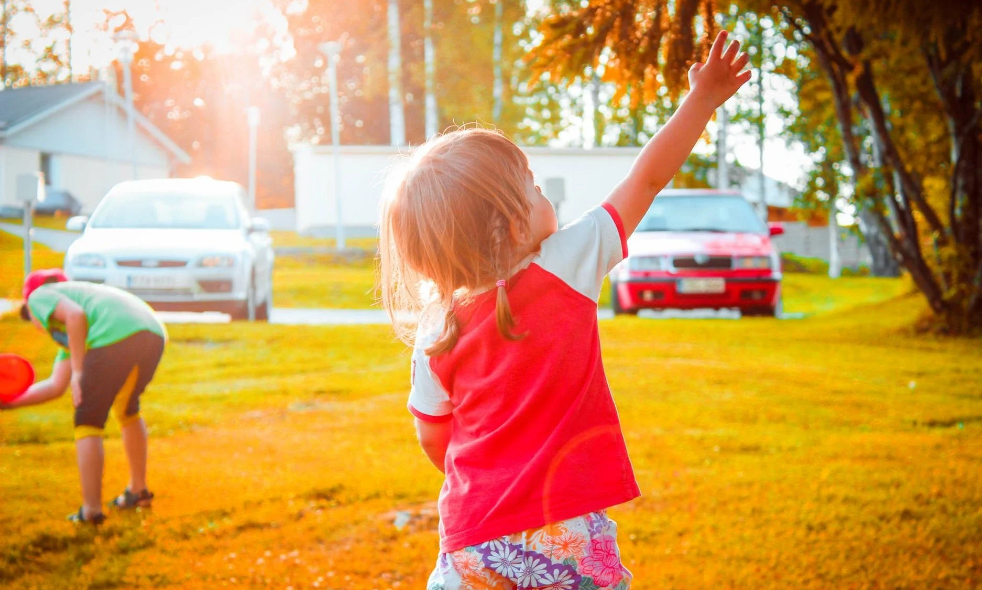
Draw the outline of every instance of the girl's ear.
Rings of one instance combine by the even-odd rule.
[[[530,237],[529,232],[513,221],[509,225],[511,236],[515,244],[520,245],[524,244],[529,241]]]

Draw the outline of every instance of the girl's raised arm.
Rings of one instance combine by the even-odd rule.
[[[726,31],[721,31],[715,40],[706,62],[694,64],[689,72],[690,91],[672,117],[645,146],[626,177],[606,199],[620,214],[626,235],[632,234],[649,208],[658,192],[662,190],[680,169],[703,132],[714,111],[752,77],[750,71],[742,71],[750,59],[746,53],[739,53],[739,42],[733,42],[724,50],[727,37]]]

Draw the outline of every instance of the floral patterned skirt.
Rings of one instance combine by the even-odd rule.
[[[558,590],[629,590],[633,575],[622,565],[616,541],[616,523],[607,517],[605,510],[503,537],[448,553],[441,554],[427,585],[427,590],[543,589]]]

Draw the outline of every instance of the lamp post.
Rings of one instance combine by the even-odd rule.
[[[334,166],[335,195],[336,211],[336,245],[339,250],[346,248],[342,212],[341,164],[340,157],[340,132],[341,118],[339,112],[339,104],[336,65],[342,46],[340,42],[327,42],[319,46],[320,51],[327,56],[330,92],[330,96],[332,147]]]
[[[138,178],[137,150],[135,128],[135,119],[133,97],[131,65],[135,51],[136,42],[134,33],[130,31],[121,31],[114,36],[119,63],[123,66],[125,99],[127,115],[127,123],[132,170],[132,177],[134,181]]]
[[[249,178],[248,182],[249,200],[250,206],[254,215],[257,208],[256,195],[256,178],[257,156],[257,131],[260,120],[260,107],[252,106],[247,109],[247,119],[249,130]]]

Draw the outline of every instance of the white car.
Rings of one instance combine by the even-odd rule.
[[[84,232],[66,252],[65,271],[70,280],[101,283],[130,291],[158,310],[217,311],[228,313],[235,319],[268,319],[272,306],[272,281],[274,258],[268,220],[251,217],[244,203],[245,192],[239,184],[205,178],[140,180],[118,184],[109,192],[90,217],[75,217],[69,220],[67,229]]]

